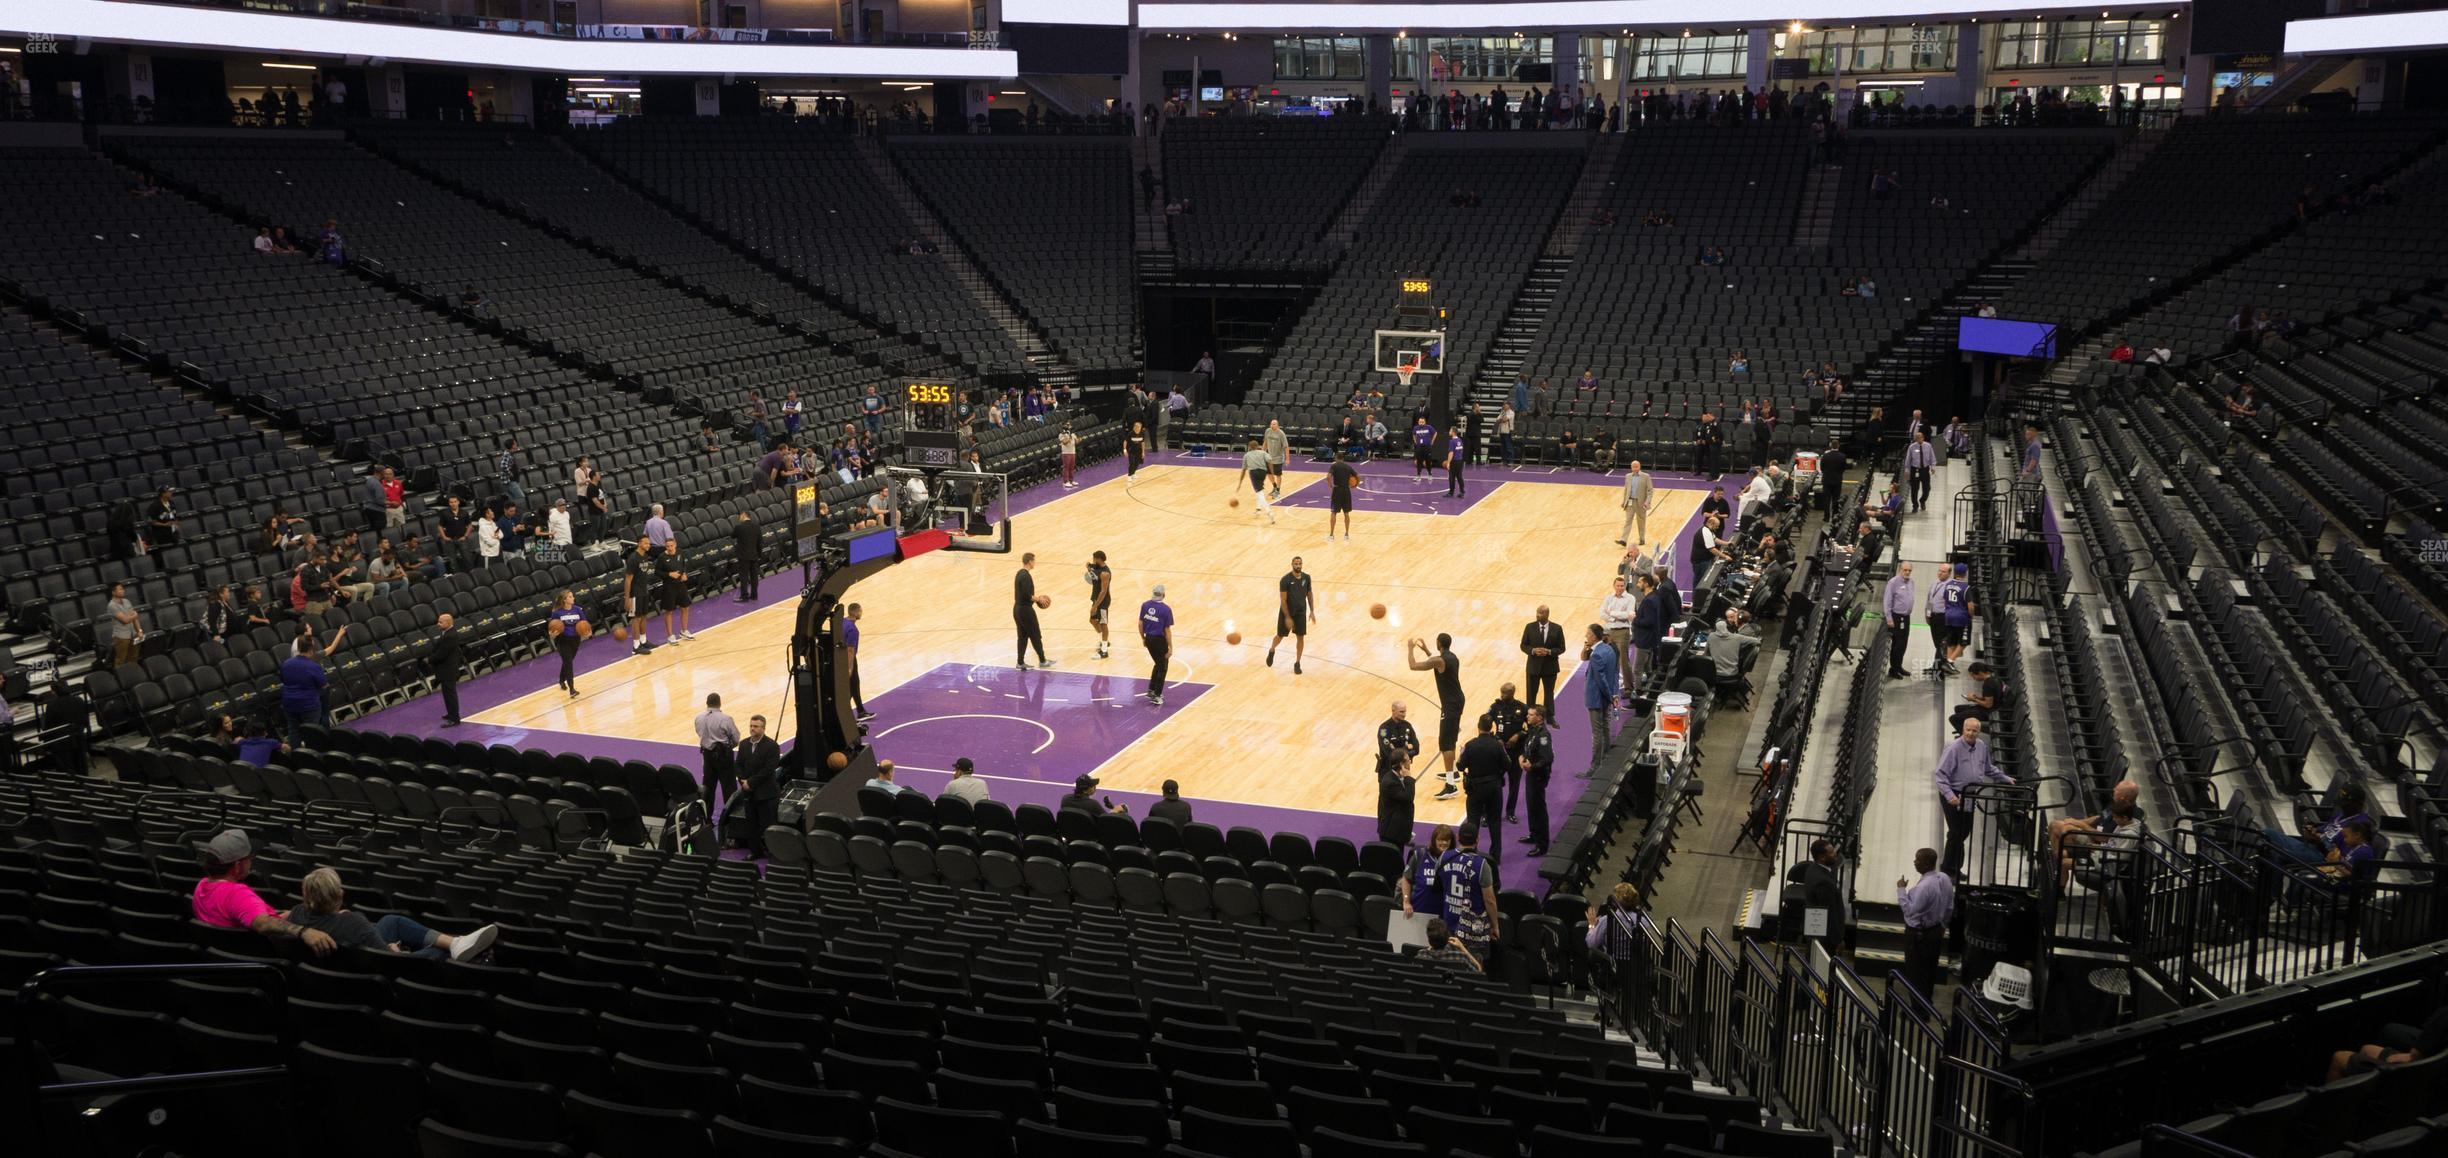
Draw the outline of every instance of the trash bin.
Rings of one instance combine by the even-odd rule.
[[[2035,908],[2030,897],[2018,893],[1985,890],[1966,894],[1961,904],[1965,947],[1959,978],[1965,985],[1978,984],[2000,960],[2029,966],[2037,945]]]

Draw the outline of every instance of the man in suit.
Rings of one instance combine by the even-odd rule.
[[[1845,920],[1845,896],[1839,873],[1839,851],[1835,841],[1822,838],[1812,841],[1808,860],[1794,866],[1787,874],[1787,882],[1802,885],[1802,900],[1806,908],[1825,909],[1828,913],[1828,926],[1831,940],[1840,939]]]
[[[1637,528],[1639,545],[1646,545],[1646,518],[1655,501],[1655,492],[1652,477],[1637,459],[1628,464],[1621,504],[1625,512],[1625,517],[1616,545],[1627,545],[1626,540]]]
[[[761,569],[761,531],[750,512],[742,509],[732,532],[738,578],[737,602],[750,602],[758,598],[758,585]]]
[[[1641,672],[1656,667],[1658,654],[1669,625],[1669,616],[1658,593],[1656,579],[1651,575],[1644,575],[1638,579],[1639,599],[1629,633],[1629,643],[1636,653],[1635,681]],[[1633,689],[1627,685],[1627,695]]]
[[[453,616],[445,611],[436,618],[437,633],[427,649],[426,662],[439,690],[445,708],[443,726],[457,726],[460,722],[460,707],[456,686],[463,669],[461,642],[455,633]]]
[[[1819,467],[1821,478],[1823,512],[1832,517],[1840,504],[1847,462],[1840,445],[1831,441],[1828,450],[1821,456]]]
[[[747,736],[740,741],[733,761],[741,782],[740,795],[743,800],[747,834],[746,843],[764,856],[762,842],[766,828],[776,822],[779,792],[778,772],[780,753],[777,743],[765,733],[766,721],[762,715],[751,715]]]
[[[1549,607],[1542,605],[1537,608],[1536,618],[1525,626],[1522,632],[1520,647],[1526,658],[1525,675],[1528,707],[1538,707],[1543,703],[1551,715],[1555,709],[1555,685],[1559,669],[1559,657],[1564,647],[1564,639],[1560,625],[1551,621]]]

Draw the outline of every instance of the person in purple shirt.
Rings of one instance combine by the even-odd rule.
[[[1936,447],[1929,441],[1926,429],[1913,431],[1912,441],[1906,448],[1903,462],[1908,474],[1913,511],[1925,510],[1931,490],[1934,468],[1937,463]]]
[[[849,656],[849,682],[856,718],[863,720],[872,719],[875,715],[864,703],[860,680],[859,659],[861,605],[856,603],[846,604],[838,636],[839,642]]]
[[[1164,585],[1156,585],[1149,600],[1143,602],[1138,616],[1139,629],[1152,662],[1152,669],[1146,695],[1152,706],[1162,706],[1165,680],[1172,648],[1171,632],[1174,621],[1174,614],[1164,602],[1166,593]]]
[[[2355,821],[2370,822],[2364,791],[2354,784],[2338,784],[2332,795],[2335,811],[2326,823],[2303,823],[2299,835],[2284,834],[2274,825],[2266,827],[2263,834],[2274,850],[2303,864],[2321,864],[2332,850],[2342,847],[2344,826]]]
[[[2322,874],[2342,883],[2371,879],[2377,873],[2379,856],[2374,841],[2374,829],[2368,818],[2347,821],[2340,829],[2340,844],[2330,850],[2327,861],[2318,869]]]
[[[1964,793],[1974,785],[1982,783],[2013,783],[2012,778],[1995,766],[1989,744],[1981,739],[1982,723],[1978,718],[1967,718],[1959,738],[1944,747],[1934,775],[1947,833],[1942,869],[1950,877],[1960,873],[1965,845],[1972,829],[1974,812]]]
[[[1416,418],[1410,433],[1413,447],[1414,471],[1415,478],[1425,474],[1430,468],[1433,454],[1432,446],[1435,436],[1434,430],[1425,418]]]
[[[281,686],[280,705],[287,725],[286,738],[293,746],[301,741],[301,728],[310,724],[327,726],[329,722],[323,701],[323,691],[329,681],[321,664],[311,654],[294,654],[280,665],[278,674]]]
[[[1907,930],[1906,958],[1902,974],[1924,996],[1932,994],[1938,979],[1941,951],[1954,911],[1954,882],[1949,874],[1936,870],[1939,854],[1926,846],[1915,852],[1913,869],[1920,874],[1917,880],[1898,879],[1897,898]]]
[[[1909,674],[1903,666],[1903,659],[1909,640],[1910,616],[1913,607],[1914,593],[1911,561],[1899,562],[1896,574],[1889,579],[1884,588],[1882,600],[1882,615],[1890,634],[1889,679],[1907,678]]]

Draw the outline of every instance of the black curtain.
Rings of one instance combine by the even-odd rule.
[[[567,126],[568,81],[565,77],[537,75],[531,78],[531,99],[535,127],[542,130],[557,131]]]
[[[643,116],[650,118],[687,118],[696,116],[695,78],[686,77],[647,77],[641,79],[640,102]]]
[[[156,55],[151,60],[156,121],[166,124],[226,124],[228,110],[223,107],[228,101],[228,90],[223,62],[219,59],[164,56]]]
[[[747,119],[757,117],[761,111],[761,95],[758,83],[754,80],[741,80],[721,85],[719,92],[719,115],[727,119]]]
[[[930,114],[937,133],[966,133],[968,127],[966,121],[965,83],[957,81],[938,81],[933,86],[933,107]]]
[[[466,73],[408,70],[404,74],[405,116],[415,120],[473,120],[473,109],[469,94],[469,83]]]

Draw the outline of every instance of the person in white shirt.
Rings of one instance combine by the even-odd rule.
[[[572,544],[573,540],[571,516],[566,499],[556,499],[554,506],[548,515],[548,527],[550,540],[556,547],[567,548]]]
[[[1601,620],[1607,641],[1614,649],[1624,682],[1622,686],[1628,689],[1633,686],[1631,661],[1626,658],[1630,653],[1630,631],[1639,607],[1639,598],[1630,592],[1625,578],[1619,576],[1614,580],[1612,592],[1601,603]]]
[[[1763,470],[1754,467],[1749,480],[1740,495],[1737,509],[1742,520],[1747,523],[1753,515],[1754,504],[1765,502],[1772,498],[1774,491],[1773,485]]]
[[[488,507],[483,516],[474,523],[480,567],[491,568],[501,555],[502,538],[495,511]]]
[[[269,227],[261,229],[252,243],[255,252],[262,255],[273,255],[278,251],[271,237]]]
[[[2146,364],[2166,364],[2172,360],[2173,352],[2162,340],[2159,344],[2152,346],[2148,351],[2143,359]]]

